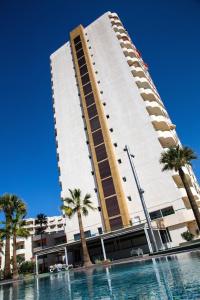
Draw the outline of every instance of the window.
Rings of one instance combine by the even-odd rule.
[[[98,162],[102,160],[107,158],[107,156],[106,149],[104,144],[101,145],[95,148],[96,155],[97,159]]]
[[[115,216],[115,215],[119,215],[120,213],[119,207],[117,199],[117,197],[115,196],[111,197],[106,199],[106,206],[109,218],[110,217]]]
[[[100,124],[98,116],[97,116],[92,119],[90,119],[91,132],[92,131],[94,131],[100,128]]]
[[[92,236],[91,235],[91,231],[89,230],[84,232],[85,238]],[[74,240],[76,241],[80,240],[80,233],[76,233],[78,234],[74,234]]]
[[[98,229],[98,233],[101,234],[103,233],[102,227],[99,227]]]
[[[163,208],[163,209],[152,212],[150,212],[150,214],[151,220],[152,220],[164,217],[175,213],[174,208],[173,210],[173,206],[168,206],[170,207]]]
[[[84,57],[84,54],[83,49],[80,49],[76,54],[78,59],[82,57],[83,55]]]
[[[163,217],[166,216],[170,215],[175,213],[175,212],[173,208],[173,206],[169,206],[171,207],[167,207],[162,209],[161,210]]]
[[[85,65],[81,67],[80,70],[80,75],[82,76],[87,73],[88,73],[88,70],[86,65]]]
[[[88,73],[86,74],[82,77],[81,78],[83,86],[84,85],[90,81],[90,79]]]
[[[94,103],[94,98],[93,93],[91,93],[85,97],[87,107],[88,106],[89,106]]]
[[[79,67],[80,67],[86,64],[85,57],[83,57],[79,59],[78,62]]]
[[[74,44],[76,44],[80,42],[81,40],[80,35],[78,35],[74,40]]]
[[[91,118],[97,115],[97,111],[95,103],[94,105],[93,105],[89,107],[88,108],[88,112],[89,118]]]
[[[157,219],[162,217],[161,212],[162,211],[158,210],[156,211],[148,213],[150,214],[151,221],[152,220]]]
[[[113,179],[111,178],[109,178],[104,180],[103,179],[102,183],[104,195],[106,197],[110,196],[115,194],[115,190],[113,182]]]
[[[80,36],[77,36],[74,40],[74,44],[76,44],[81,41]]]
[[[82,47],[82,43],[80,41],[79,43],[75,45],[75,47],[76,51],[80,50]]]
[[[90,83],[87,84],[83,86],[84,95],[86,95],[92,92],[92,87]]]
[[[101,179],[111,176],[111,172],[110,167],[108,160],[104,161],[98,164],[99,168],[100,175]]]
[[[102,132],[103,131],[99,130],[97,131],[92,134],[93,138],[93,141],[95,146],[100,144],[103,143],[103,137]]]
[[[111,230],[114,230],[122,228],[122,221],[121,217],[116,217],[118,218],[111,219],[110,222]]]
[[[22,242],[17,242],[17,250],[20,249],[24,249],[24,241],[20,241]]]

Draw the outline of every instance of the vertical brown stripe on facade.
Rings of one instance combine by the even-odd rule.
[[[96,81],[85,38],[83,27],[79,26],[70,33],[70,38],[74,62],[78,80],[83,108],[88,134],[89,142],[91,147],[91,151],[97,183],[105,226],[105,230],[108,231],[115,227],[120,227],[120,221],[123,226],[127,226],[130,220],[126,201],[122,186],[117,164],[106,120],[100,98],[100,93],[99,93]],[[100,145],[103,141],[105,145],[104,156],[107,154],[107,161],[109,168],[107,173],[100,169],[98,163],[96,155],[95,146]],[[109,218],[105,198],[112,195],[115,194],[115,200],[118,203],[113,206],[119,207],[120,216],[116,217],[116,223]],[[95,102],[96,106],[93,110],[97,110],[98,117],[95,117],[89,120],[89,118],[87,107]],[[78,43],[80,39],[83,47],[84,56],[78,59],[76,55],[76,50],[78,47],[80,52],[81,47],[74,43],[74,38]],[[84,87],[82,84],[81,76],[86,73],[87,69],[89,74],[90,83],[86,83],[86,78]],[[107,176],[111,176],[111,177],[102,181],[101,177]],[[115,212],[113,211],[114,216],[118,211],[115,207]],[[112,180],[112,187],[109,185]],[[86,62],[87,67],[83,65]],[[89,113],[92,113],[90,108]],[[112,204],[109,210],[112,209]]]

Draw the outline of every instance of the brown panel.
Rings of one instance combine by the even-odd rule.
[[[110,197],[106,199],[106,206],[108,214],[109,217],[113,217],[113,216],[121,214],[120,213],[119,206],[118,204],[117,197],[115,196],[111,197]]]
[[[76,44],[80,42],[81,40],[80,35],[78,35],[74,40],[74,44]]]
[[[106,197],[113,195],[116,193],[115,190],[113,182],[113,179],[111,178],[109,178],[104,180],[103,179],[102,184],[104,195]]]
[[[91,129],[92,132],[100,128],[100,126],[99,117],[97,116],[92,119],[90,119],[90,123]]]
[[[101,179],[111,176],[111,172],[110,167],[108,160],[106,160],[98,164],[99,168],[100,175]]]
[[[84,54],[83,49],[79,50],[76,54],[78,59],[80,59]]]
[[[86,62],[85,57],[82,57],[82,58],[78,60],[78,63],[79,67],[80,67],[86,64]]]
[[[104,144],[97,146],[95,149],[97,160],[98,162],[106,158],[107,158],[107,156],[106,149]]]
[[[89,75],[87,72],[85,75],[81,77],[82,85],[83,85],[87,84],[90,80]]]
[[[110,222],[110,224],[111,230],[115,230],[119,229],[123,227],[122,222],[122,218],[121,217],[117,217],[109,220]]]
[[[93,105],[89,107],[88,108],[88,114],[89,118],[92,118],[98,114],[97,111],[95,103],[94,105]]]
[[[88,69],[86,65],[85,65],[80,68],[80,72],[81,76],[82,76],[88,72]]]
[[[89,106],[94,103],[95,103],[94,97],[93,93],[91,93],[85,97],[87,107],[88,106]]]
[[[80,41],[79,43],[75,45],[75,47],[76,51],[80,50],[82,47],[82,43]]]
[[[87,84],[83,86],[84,94],[85,95],[86,95],[92,92],[92,87],[90,83]]]
[[[93,142],[95,146],[100,144],[103,143],[103,137],[102,132],[103,131],[99,130],[97,131],[92,134],[93,138]]]

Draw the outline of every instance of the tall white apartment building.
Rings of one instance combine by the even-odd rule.
[[[53,97],[53,102],[58,163],[60,173],[61,195],[62,199],[70,195],[67,189],[80,188],[83,194],[90,192],[94,205],[100,209],[90,212],[88,217],[83,219],[85,230],[90,237],[102,231],[107,232],[143,222],[145,218],[138,193],[124,146],[128,145],[135,156],[134,161],[140,182],[145,192],[144,197],[153,223],[168,228],[174,246],[182,242],[181,233],[189,229],[193,234],[198,235],[193,213],[178,173],[170,171],[162,173],[162,167],[159,162],[161,152],[170,147],[180,143],[175,130],[175,126],[172,122],[148,71],[147,67],[116,13],[107,12],[87,27],[79,26],[70,33],[70,40],[51,55],[51,70]],[[68,241],[76,240],[79,231],[76,217],[66,221],[66,232]],[[198,204],[200,204],[199,187],[191,167],[184,169],[189,181],[194,195]]]

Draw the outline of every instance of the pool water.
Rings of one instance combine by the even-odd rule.
[[[82,272],[76,272],[72,271],[63,273],[52,274],[46,277],[30,280],[25,283],[17,283],[10,285],[5,285],[0,287],[0,299],[5,300],[15,299],[20,300],[44,300],[48,299],[59,300],[68,300],[102,299],[107,300],[112,299],[121,300],[129,299],[133,300],[160,299],[160,300],[171,299],[179,300],[182,299],[195,300],[200,299],[200,251],[196,251],[155,259],[112,266],[113,267],[99,267]]]

